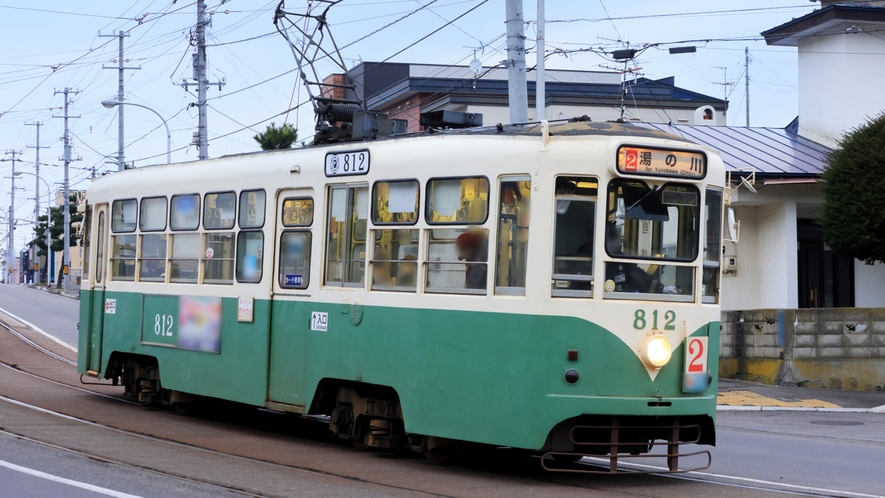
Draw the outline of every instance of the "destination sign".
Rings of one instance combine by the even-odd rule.
[[[707,164],[706,157],[704,153],[626,146],[621,146],[618,151],[617,166],[618,172],[626,174],[674,177],[696,179],[705,178]]]

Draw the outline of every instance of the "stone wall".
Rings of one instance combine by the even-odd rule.
[[[839,309],[765,309],[722,312],[722,323],[720,359],[720,376],[777,384],[791,384],[842,389],[882,390],[885,385],[885,308],[843,308]]]

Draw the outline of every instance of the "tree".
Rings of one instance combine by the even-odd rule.
[[[64,248],[64,215],[63,206],[58,207],[52,207],[50,210],[49,230],[50,234],[50,250],[53,252],[61,252]],[[83,215],[77,212],[77,207],[78,201],[77,196],[72,194],[69,198],[70,225],[70,246],[74,247],[78,245],[79,239],[77,232],[73,225],[83,220]],[[45,233],[47,227],[47,215],[42,215],[37,218],[38,224],[35,230],[35,238],[32,242],[38,247],[37,257],[44,256],[47,254],[46,248]],[[48,262],[41,271],[45,275],[48,270]],[[63,266],[65,262],[59,265],[59,275],[62,275]],[[60,284],[61,276],[55,281]]]
[[[824,231],[824,240],[834,253],[861,260],[868,264],[885,261],[885,112],[877,117],[845,134],[827,160],[828,169],[823,173],[825,201],[819,221]]]
[[[277,128],[273,122],[266,127],[266,131],[261,133],[256,134],[253,138],[257,141],[263,150],[289,149],[297,139],[297,132],[291,124],[284,124]]]

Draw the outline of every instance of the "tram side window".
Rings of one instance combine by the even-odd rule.
[[[143,281],[164,282],[166,275],[167,242],[168,238],[167,234],[140,234],[141,242],[141,246],[139,256],[139,280]]]
[[[97,242],[95,272],[96,276],[95,283],[101,283],[103,278],[105,246],[105,233],[106,229],[105,212],[102,211],[99,213],[97,229],[98,231]]]
[[[176,195],[172,197],[171,206],[170,228],[175,231],[184,230],[195,230],[199,227],[200,215],[200,196],[197,194],[190,194],[186,195]]]
[[[419,183],[415,180],[406,180],[402,181],[394,181],[376,182],[373,187],[372,218],[375,225],[414,225],[417,221],[419,206]]]
[[[141,208],[139,222],[139,227],[142,232],[165,231],[167,224],[167,201],[166,197],[146,197],[141,199]]]
[[[466,178],[439,178],[429,180],[427,184],[427,205],[425,211],[426,223],[437,225],[454,224],[483,224],[488,217],[489,181],[484,177],[470,177]]]
[[[264,190],[245,190],[240,193],[240,198],[239,225],[241,229],[252,228],[262,228],[265,220],[265,207],[266,195]]]
[[[531,177],[509,177],[501,179],[499,200],[500,204],[498,224],[498,243],[496,265],[496,294],[519,295],[525,295],[527,259],[531,193]]]
[[[369,286],[373,290],[402,291],[415,291],[417,287],[419,244],[419,229],[384,229],[382,230],[373,230],[375,244],[371,266],[372,279]]]
[[[262,279],[264,234],[260,231],[243,231],[239,232],[237,240],[237,249],[236,278],[239,283],[259,283]]]
[[[170,281],[178,283],[197,283],[200,255],[201,251],[200,245],[201,239],[200,234],[194,233],[190,234],[176,234],[172,235],[172,252],[170,260]]]
[[[722,252],[722,222],[723,192],[718,189],[706,189],[705,215],[706,221],[706,233],[702,282],[703,286],[702,302],[714,304],[719,302],[720,264],[720,260]]]
[[[205,195],[203,213],[203,227],[208,230],[213,229],[232,229],[235,223],[236,209],[236,194],[233,192],[225,192],[221,193],[210,193]]]
[[[488,230],[475,227],[470,228],[434,229],[429,230],[426,266],[426,291],[430,293],[457,293],[485,295],[487,282],[488,238]]]
[[[328,234],[327,232],[325,285],[358,286],[364,283],[366,255],[366,243],[368,212],[368,186],[334,186],[329,189]]]
[[[208,284],[232,284],[234,277],[234,264],[235,260],[234,243],[234,232],[224,232],[222,233],[207,233],[203,235],[204,239],[204,249],[201,256],[203,267],[203,283]],[[231,216],[231,225],[233,222],[233,217]]]
[[[83,225],[84,229],[82,241],[81,240],[83,258],[82,259],[83,264],[81,276],[81,280],[84,284],[89,281],[90,263],[90,245],[91,231],[92,209],[92,205],[87,205],[83,221]]]
[[[127,199],[125,200],[117,200],[113,202],[112,209],[112,224],[111,228],[114,233],[121,233],[134,232],[136,228],[137,208],[138,203],[136,199]]]
[[[286,231],[281,234],[280,245],[279,285],[284,288],[297,289],[306,289],[309,283],[311,241],[311,231]]]
[[[595,232],[595,214],[598,195],[598,179],[589,177],[558,177],[556,181],[555,196],[553,274],[552,295],[556,297],[591,297],[593,286],[593,267]]]
[[[288,198],[283,200],[282,215],[282,223],[284,227],[311,227],[314,215],[314,203],[312,198]]]
[[[135,273],[136,245],[137,237],[134,235],[117,235],[112,237],[111,262],[111,279],[122,281],[134,281]]]

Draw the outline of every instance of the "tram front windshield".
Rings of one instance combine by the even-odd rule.
[[[662,265],[662,261],[693,262],[698,256],[698,230],[700,202],[700,191],[692,185],[677,184],[649,185],[641,181],[616,180],[610,183],[608,191],[608,221],[605,232],[605,250],[612,259],[648,260],[644,262],[609,262],[606,266],[606,292],[663,294],[693,296],[694,268],[690,266]]]

